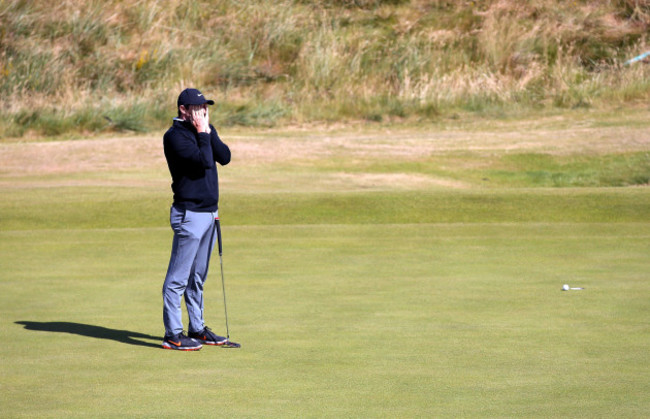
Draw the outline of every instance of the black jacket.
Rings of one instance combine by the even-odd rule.
[[[221,141],[214,127],[210,125],[211,133],[198,133],[191,123],[179,119],[175,119],[171,128],[164,134],[163,141],[165,155],[172,179],[172,190],[174,194],[174,206],[181,209],[199,212],[212,212],[218,210],[219,193],[217,169],[215,161],[224,166],[230,162],[231,154],[229,147]]]

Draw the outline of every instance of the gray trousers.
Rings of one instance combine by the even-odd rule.
[[[199,332],[203,330],[204,324],[203,311],[204,313],[203,289],[208,273],[210,258],[216,239],[216,231],[215,220],[218,216],[218,212],[195,212],[184,210],[180,210],[172,206],[170,213],[170,223],[174,234],[169,265],[162,291],[163,299],[163,320],[167,336],[173,336],[183,331],[181,302],[184,297],[189,319],[188,332]]]

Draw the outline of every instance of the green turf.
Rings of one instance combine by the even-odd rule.
[[[650,409],[649,325],[650,197],[647,187],[410,189],[350,190],[320,188],[275,191],[264,181],[252,189],[236,166],[221,172],[225,182],[221,213],[224,237],[224,259],[231,337],[242,344],[241,350],[206,347],[197,354],[160,350],[162,335],[161,293],[172,237],[168,223],[169,185],[137,185],[152,173],[133,174],[134,186],[64,185],[69,178],[54,176],[52,181],[14,177],[18,184],[0,183],[0,357],[0,417],[8,417],[342,417],[644,417]],[[216,332],[225,332],[219,266],[216,254],[206,288],[207,322]],[[287,163],[274,169],[308,177],[323,170],[319,163],[298,169]],[[564,283],[586,288],[580,291],[561,292]]]
[[[161,350],[160,289],[171,235],[165,228],[19,231],[2,232],[2,319],[3,361],[2,407],[9,416],[185,416],[192,399],[206,409],[218,409],[229,415],[249,417],[279,416],[424,417],[438,416],[585,417],[603,416],[640,417],[647,411],[648,370],[647,273],[650,267],[650,227],[645,223],[605,224],[593,223],[436,224],[225,226],[225,260],[232,337],[244,346],[239,350],[207,348],[193,355]],[[213,328],[224,328],[219,279],[214,273],[207,288],[208,318]],[[584,291],[560,292],[562,283],[585,287]]]
[[[221,197],[221,214],[227,224],[237,225],[348,224],[425,223],[538,222],[644,222],[649,220],[650,196],[646,188],[582,188],[578,189],[513,189],[454,191],[376,191],[317,193],[231,193]],[[8,192],[9,199],[0,205],[0,224],[3,230],[118,228],[160,227],[168,225],[170,197],[166,189],[103,187],[51,187],[47,188],[27,188]]]

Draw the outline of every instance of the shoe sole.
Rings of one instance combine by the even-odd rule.
[[[196,351],[200,350],[203,346],[193,347],[180,347],[172,345],[167,343],[163,343],[162,346],[163,349],[175,350],[184,351]]]

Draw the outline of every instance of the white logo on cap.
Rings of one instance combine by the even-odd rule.
[[[198,93],[197,96],[204,96],[200,93]]]

